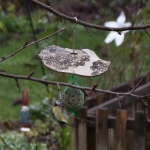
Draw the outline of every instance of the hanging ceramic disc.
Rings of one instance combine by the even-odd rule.
[[[106,61],[101,59],[96,55],[94,51],[88,49],[74,50],[66,48],[62,48],[58,46],[53,45],[47,47],[39,53],[39,56],[46,67],[55,71],[60,72],[69,73],[84,76],[97,76],[107,71],[110,64],[110,61]]]

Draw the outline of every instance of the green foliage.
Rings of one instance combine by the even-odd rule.
[[[37,120],[38,119],[43,121],[44,123],[48,117],[49,119],[51,114],[50,113],[51,109],[50,111],[50,102],[48,98],[46,96],[46,98],[41,101],[42,102],[38,102],[29,106],[30,114],[30,118],[31,122],[33,122]]]
[[[1,150],[24,150],[25,148],[24,142],[25,138],[23,134],[22,133],[18,133],[14,131],[13,132],[9,132],[3,133],[0,135],[0,146]],[[31,141],[29,144],[26,140],[27,144],[26,142],[27,146],[27,149],[34,150],[35,150],[37,146],[35,141]],[[38,150],[47,150],[46,145],[42,143],[41,142],[38,146]]]
[[[70,134],[71,130],[69,126],[67,126],[63,129],[59,131],[61,132],[58,134],[56,133],[58,138],[59,144],[59,146],[60,150],[70,150],[71,148],[71,141],[70,143],[71,135]]]
[[[56,143],[60,149],[61,150],[70,150],[70,127],[66,125],[65,128],[61,129],[57,123],[52,119],[51,112],[52,103],[56,100],[55,99],[54,97],[50,102],[49,98],[45,98],[40,102],[30,105],[30,118],[31,122],[35,124],[36,131],[38,131],[40,133],[44,133],[48,131],[52,131],[50,132],[52,139],[50,140],[54,140],[54,138],[57,142]],[[53,131],[50,130],[53,129]],[[51,106],[50,104],[51,102]]]
[[[11,3],[9,3],[9,6],[8,6],[6,11],[3,11],[0,7],[0,31],[4,32],[5,33],[18,33],[27,31],[26,28],[27,27],[27,23],[28,23],[25,17],[23,16],[18,16],[15,11],[15,5],[14,5]]]

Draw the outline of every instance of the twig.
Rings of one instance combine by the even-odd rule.
[[[119,107],[121,110],[121,100],[119,95],[117,94]]]
[[[92,92],[93,91],[98,87],[98,84],[94,84],[92,88]]]
[[[115,28],[102,26],[89,23],[79,20],[78,20],[77,24],[79,24],[83,26],[100,30],[110,31],[114,31],[118,32],[119,31],[134,30],[140,30],[150,28],[150,24],[145,25],[141,26],[133,26],[127,27]],[[40,2],[41,1],[34,0],[30,0],[30,1],[39,6],[49,11],[55,15],[66,20],[71,21],[69,22],[74,22],[75,24],[76,20],[74,18],[63,14],[57,11],[51,7]]]
[[[147,103],[142,99],[141,100],[141,101],[144,107],[148,107]]]
[[[32,71],[28,74],[28,78],[29,78],[34,74],[34,70]]]
[[[26,42],[23,46],[23,48],[25,48],[27,44],[28,46],[29,42],[30,41],[26,41]]]
[[[132,89],[130,93],[133,93],[139,86],[144,79],[150,72],[149,70],[138,83],[134,88],[135,89]]]
[[[19,82],[17,78],[15,78],[16,84],[17,88],[18,87],[20,93],[20,86]]]
[[[144,29],[144,30],[149,37],[150,39],[150,35],[146,29]]]
[[[22,76],[11,74],[6,73],[4,72],[0,72],[0,76],[1,76],[9,78],[17,79],[28,80],[41,83],[42,84],[47,85],[49,84],[58,86],[56,85],[59,84],[61,86],[65,86],[72,87],[77,89],[84,90],[92,91],[93,89],[93,87],[89,87],[75,86],[77,85],[61,82],[49,81],[36,78],[30,77],[29,79],[28,76]],[[107,94],[117,95],[121,96],[121,95],[125,96],[129,96],[129,95],[134,97],[140,99],[150,98],[150,94],[144,95],[145,96],[141,95],[137,95],[130,92],[115,92],[107,90],[102,90],[97,88],[95,89],[94,90],[94,91]]]
[[[140,8],[141,10],[142,8],[142,0],[139,0],[139,2],[137,6],[136,10],[132,24],[133,27],[135,22],[137,15],[137,14]]]
[[[84,90],[81,91],[83,92],[85,97],[88,97],[88,95],[86,91]]]
[[[64,26],[63,28],[47,36],[36,41],[32,42],[28,44],[27,42],[19,49],[11,54],[5,57],[2,57],[2,59],[0,59],[0,62],[2,62],[7,59],[13,56],[22,50],[30,46],[43,40],[47,39],[52,36],[56,34],[65,30],[66,29]]]

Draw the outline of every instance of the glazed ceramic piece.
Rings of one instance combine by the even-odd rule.
[[[62,48],[58,46],[53,45],[47,47],[39,53],[39,56],[46,67],[55,71],[60,72],[74,74],[84,76],[97,76],[107,71],[110,64],[110,61],[106,61],[101,59],[96,55],[94,51],[88,49],[74,50],[66,48]]]

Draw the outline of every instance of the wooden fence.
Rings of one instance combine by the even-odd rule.
[[[143,106],[139,100],[129,96],[127,97],[123,97],[122,106],[123,109],[119,109],[118,103],[118,99],[109,95],[106,96],[102,94],[98,95],[99,96],[92,98],[97,102],[89,102],[93,99],[88,98],[86,106],[81,109],[77,112],[76,117],[72,120],[75,124],[71,131],[71,144],[72,142],[71,150],[150,150],[150,120],[148,119],[150,116],[150,102],[147,101],[148,106],[148,110],[146,112],[146,119],[143,110]],[[134,93],[144,95],[150,93],[150,78],[148,77]],[[121,90],[124,92],[131,90],[131,88],[126,87],[132,84],[127,83],[115,89],[116,91],[120,91],[120,88],[125,89],[130,89],[126,91]],[[139,82],[133,80],[134,85]],[[106,101],[105,97],[112,97]],[[139,77],[138,81],[141,79]]]

